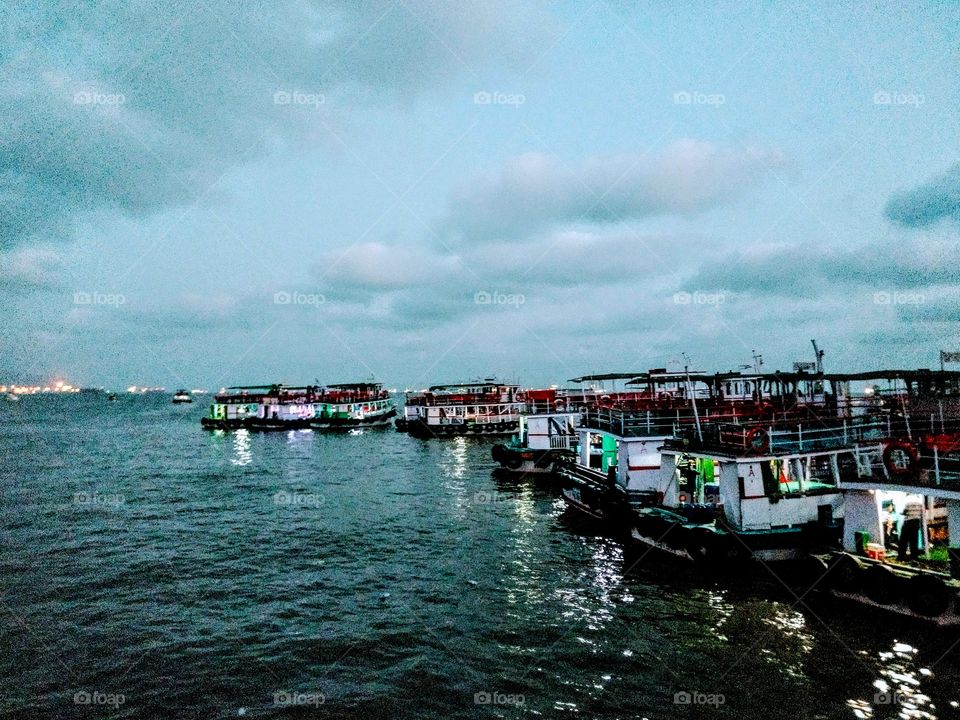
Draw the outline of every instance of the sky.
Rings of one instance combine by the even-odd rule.
[[[824,350],[826,369],[841,372],[879,367],[937,367],[939,349],[960,350],[960,5],[952,3],[671,3],[428,0],[112,3],[42,1],[0,6],[0,383],[63,380],[86,386],[219,387],[232,384],[379,381],[401,389],[494,375],[532,385],[560,384],[580,374],[682,366],[711,371],[735,369],[762,355],[767,371],[812,359],[811,338]]]

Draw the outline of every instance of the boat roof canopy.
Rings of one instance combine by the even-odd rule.
[[[500,381],[494,378],[490,378],[485,380],[435,385],[428,388],[428,391],[433,392],[441,390],[448,390],[462,388],[475,388],[493,386],[512,388],[519,388],[519,384]]]
[[[826,375],[828,379],[840,381],[899,380],[909,381],[934,379],[953,380],[960,380],[960,371],[948,370],[933,370],[924,368],[913,370],[881,370],[856,373],[833,373]]]
[[[629,373],[611,373],[586,375],[570,379],[569,382],[579,383],[593,381],[618,380],[628,380],[634,378],[640,377],[642,373],[633,372]]]

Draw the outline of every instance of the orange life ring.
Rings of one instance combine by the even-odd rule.
[[[917,451],[912,443],[901,440],[890,440],[885,443],[882,455],[883,464],[891,476],[904,477],[913,475],[917,469],[919,458]]]
[[[757,426],[750,429],[747,433],[745,439],[747,448],[753,451],[757,454],[763,453],[769,450],[770,444],[770,439],[768,431],[763,426]]]

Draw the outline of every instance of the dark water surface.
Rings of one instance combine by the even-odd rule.
[[[960,695],[960,632],[931,632],[845,606],[805,606],[775,584],[751,588],[710,583],[650,560],[566,517],[555,490],[541,483],[495,479],[487,440],[419,441],[389,430],[346,433],[212,434],[198,427],[204,403],[174,407],[167,397],[30,397],[0,406],[0,716],[34,718],[231,718],[235,717],[428,718],[540,717],[629,718],[952,718]]]

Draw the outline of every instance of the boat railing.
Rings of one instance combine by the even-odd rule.
[[[885,454],[886,446],[882,443],[861,445],[855,450],[859,475],[855,482],[877,486],[890,485],[932,489],[939,488],[952,491],[960,491],[960,452],[943,452],[935,445],[931,446],[919,445],[915,451],[917,456],[901,467]]]
[[[913,419],[889,415],[876,414],[842,417],[808,418],[799,422],[770,422],[765,420],[736,423],[701,423],[700,431],[688,425],[681,428],[667,444],[689,448],[713,449],[736,453],[753,454],[783,454],[838,449],[857,445],[875,443],[888,439],[914,439],[919,442],[928,437],[960,437],[960,418],[921,418]]]

